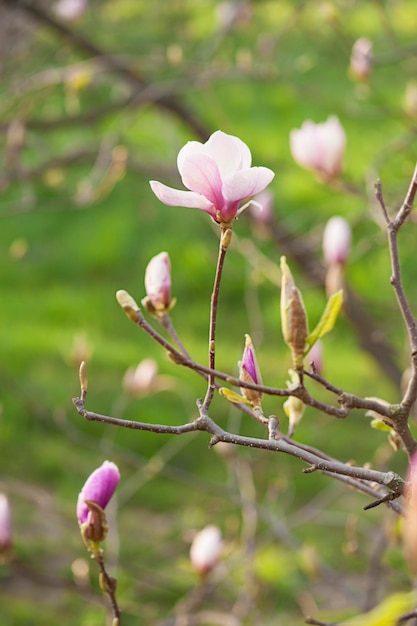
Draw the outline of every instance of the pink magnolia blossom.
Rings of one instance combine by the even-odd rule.
[[[345,132],[337,117],[331,115],[326,122],[316,124],[309,120],[305,121],[300,129],[292,130],[290,134],[290,147],[292,155],[296,162],[303,167],[315,171],[323,180],[330,180],[335,178],[341,173],[342,167],[342,163],[346,142],[346,137]]]
[[[209,525],[196,534],[192,543],[190,551],[190,558],[193,568],[201,575],[207,575],[216,566],[220,559],[223,547],[222,535],[220,529],[214,525]]]
[[[90,523],[91,514],[85,500],[89,500],[95,502],[104,510],[113,495],[120,479],[119,469],[115,463],[108,461],[104,461],[102,465],[91,473],[83,487],[78,497],[77,506],[77,517],[80,525]]]
[[[314,344],[307,356],[307,360],[309,364],[313,363],[316,372],[321,376],[323,372],[323,351],[322,344],[319,338]]]
[[[240,372],[239,373],[240,379],[245,382],[259,384],[257,385],[262,385],[262,380],[253,344],[250,336],[246,333],[245,338],[245,346],[241,362],[238,363]],[[241,390],[244,397],[254,406],[260,406],[262,399],[262,393],[258,391],[243,387],[242,386]]]
[[[170,206],[180,206],[200,209],[206,212],[217,222],[229,222],[235,218],[239,211],[241,201],[262,191],[273,179],[274,173],[266,167],[251,167],[251,153],[247,145],[237,137],[229,135],[221,131],[215,131],[204,144],[196,141],[190,141],[180,150],[177,160],[178,169],[184,185],[189,191],[173,189],[157,181],[150,181],[151,188],[160,201]]]
[[[145,273],[145,286],[147,297],[153,308],[157,311],[162,311],[169,308],[171,301],[171,269],[169,256],[167,252],[162,252],[152,258],[148,264]]]
[[[322,240],[324,258],[327,265],[329,266],[339,264],[344,265],[347,261],[350,253],[351,239],[351,228],[347,220],[339,216],[334,216],[327,221],[323,234],[323,242]]]

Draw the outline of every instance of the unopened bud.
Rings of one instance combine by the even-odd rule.
[[[93,543],[99,543],[105,540],[108,532],[108,526],[105,512],[96,502],[89,500],[84,500],[84,501],[88,508],[90,513],[88,517],[88,522],[83,527],[83,533],[86,538]]]
[[[9,560],[11,556],[12,546],[12,529],[11,510],[8,498],[5,494],[0,493],[0,562]]]
[[[190,549],[190,558],[193,568],[202,576],[206,576],[218,563],[220,559],[223,547],[222,535],[220,529],[214,525],[208,525],[195,536]]]
[[[126,372],[123,379],[123,387],[126,393],[132,396],[143,396],[155,390],[158,374],[158,369],[156,361],[150,358],[147,358],[142,360],[136,368],[129,368]]]
[[[239,366],[239,378],[245,382],[263,385],[254,347],[250,337],[247,333],[245,336],[245,346],[242,359],[238,364]],[[242,387],[241,390],[244,397],[249,401],[252,406],[257,407],[261,406],[262,396],[262,392]]]
[[[167,252],[161,252],[150,260],[146,268],[144,281],[147,296],[142,302],[150,314],[157,314],[167,311],[171,306],[171,269],[169,256]]]
[[[373,44],[368,38],[360,38],[354,43],[351,54],[350,63],[350,72],[353,78],[359,81],[366,81],[368,78],[371,72],[373,64]]]
[[[133,297],[125,290],[118,290],[116,293],[116,298],[119,304],[123,309],[129,319],[135,323],[137,323],[140,317],[140,309]]]
[[[304,414],[305,409],[305,405],[298,397],[290,396],[284,403],[283,405],[285,413],[289,419],[289,423],[288,436],[292,437],[298,424],[299,424]]]
[[[323,234],[323,252],[325,261],[328,266],[334,265],[336,264],[343,265],[347,262],[350,252],[352,232],[351,234],[351,228],[347,220],[339,216],[334,216],[327,221]]]
[[[303,362],[305,350],[305,344],[308,333],[307,317],[301,294],[295,285],[285,257],[281,257],[281,270],[282,274],[281,291],[281,319],[283,338],[291,350],[294,368],[298,369],[303,366]]]

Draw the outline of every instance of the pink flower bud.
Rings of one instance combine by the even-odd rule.
[[[346,142],[346,137],[345,132],[337,117],[331,115],[326,122],[316,124],[309,120],[304,122],[301,129],[292,130],[290,134],[290,147],[292,155],[296,162],[303,167],[314,171],[325,181],[336,178],[341,173],[342,167],[342,163]]]
[[[120,479],[119,469],[114,462],[106,461],[90,475],[83,487],[78,497],[77,506],[77,517],[80,525],[85,524],[89,524],[91,520],[91,512],[85,501],[92,501],[97,504],[104,510],[114,493]]]
[[[351,241],[351,229],[349,224],[343,217],[335,216],[328,220],[323,233],[323,248],[324,258],[327,265],[333,265],[337,264],[344,265],[349,257]]]
[[[323,370],[323,357],[322,344],[319,338],[314,344],[307,356],[307,360],[309,364],[313,362],[315,370],[318,374],[322,374]]]
[[[406,478],[406,483],[405,496],[406,500],[405,509],[405,514],[403,526],[403,540],[405,556],[414,575],[417,575],[417,487],[417,453],[411,459]]]
[[[87,0],[59,0],[55,6],[54,10],[56,15],[61,19],[70,21],[78,19],[83,15],[87,7]]]
[[[157,181],[150,181],[151,188],[160,201],[170,206],[180,206],[201,209],[210,215],[214,221],[221,223],[229,222],[235,218],[239,211],[241,201],[262,191],[273,179],[274,173],[266,167],[251,167],[251,153],[247,145],[237,137],[229,135],[220,131],[215,131],[205,144],[195,141],[190,141],[180,150],[177,160],[178,169],[184,185],[189,191],[178,190],[168,187]]]
[[[164,311],[170,308],[171,300],[171,269],[169,256],[167,252],[163,252],[153,257],[148,264],[145,273],[145,287],[148,301],[155,311]]]
[[[350,63],[350,72],[354,78],[360,81],[366,81],[371,72],[373,63],[373,57],[372,53],[373,49],[373,44],[368,38],[360,38],[354,43],[351,54]]]
[[[3,556],[7,555],[10,551],[12,546],[12,529],[11,512],[10,505],[8,499],[5,494],[0,494],[0,555]]]
[[[123,379],[123,388],[129,395],[136,396],[142,396],[154,390],[158,374],[158,369],[156,361],[150,358],[147,358],[142,360],[136,368],[130,368],[127,370]]]
[[[209,525],[195,535],[190,551],[190,558],[192,566],[200,575],[205,576],[217,565],[220,559],[223,547],[222,535],[220,529],[214,525]]]
[[[239,363],[240,374],[240,379],[246,382],[262,385],[262,381],[260,372],[256,357],[255,350],[250,336],[246,333],[245,338],[245,346],[242,359]],[[249,389],[242,387],[241,389],[244,397],[254,406],[259,406],[262,399],[262,393],[259,391]]]

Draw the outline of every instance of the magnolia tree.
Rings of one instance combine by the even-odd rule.
[[[191,370],[206,381],[205,396],[196,400],[197,414],[192,421],[173,426],[128,420],[99,414],[86,408],[87,386],[86,363],[82,363],[80,369],[81,396],[73,401],[82,418],[122,428],[183,436],[196,431],[210,435],[209,448],[225,445],[250,447],[255,456],[257,449],[296,457],[305,474],[318,472],[364,494],[368,499],[365,510],[383,505],[404,518],[404,554],[414,575],[417,571],[417,441],[410,428],[409,420],[417,397],[417,323],[402,285],[397,236],[411,212],[417,187],[417,168],[412,176],[401,206],[395,212],[385,205],[381,181],[375,181],[375,193],[386,228],[391,264],[391,282],[407,334],[409,346],[409,376],[401,396],[392,404],[384,398],[362,397],[336,385],[322,374],[321,338],[331,331],[343,306],[344,270],[351,246],[351,230],[347,221],[338,215],[331,218],[324,229],[323,250],[327,268],[326,285],[328,300],[318,324],[310,329],[302,294],[295,282],[287,258],[281,257],[281,319],[282,337],[289,350],[292,365],[281,387],[270,386],[262,377],[262,361],[249,334],[242,336],[243,350],[238,376],[216,368],[218,306],[223,275],[227,270],[226,258],[235,232],[239,227],[238,216],[252,204],[260,209],[259,200],[275,173],[263,166],[252,166],[250,149],[242,140],[217,130],[205,143],[190,141],[178,152],[177,165],[185,190],[173,189],[158,181],[150,181],[152,191],[165,205],[200,209],[218,227],[219,247],[211,297],[206,363],[197,362],[174,328],[171,313],[175,301],[171,296],[171,270],[168,252],[161,252],[151,259],[145,273],[145,296],[140,307],[133,296],[124,290],[117,291],[117,300],[129,319],[157,343],[177,366]],[[408,456],[410,463],[408,476],[367,466],[360,466],[331,457],[328,450],[319,449],[297,439],[297,427],[307,406],[338,419],[345,419],[357,408],[372,416],[374,428],[387,431],[391,444]],[[79,497],[77,512],[83,539],[100,569],[101,586],[111,599],[114,626],[120,623],[122,611],[117,602],[115,581],[106,571],[101,544],[107,533],[105,508],[119,480],[119,472],[113,463],[105,462],[88,480]],[[340,175],[346,139],[342,125],[336,117],[319,124],[308,121],[291,133],[290,146],[295,160],[327,183],[336,181]],[[381,605],[351,623],[384,626],[417,618],[417,599],[412,589],[386,597]],[[195,537],[190,554],[192,565],[201,577],[207,577],[222,557],[222,537],[219,528],[211,524]],[[221,427],[212,404],[217,393],[259,424],[260,434],[256,437],[228,431]],[[266,395],[276,398],[275,414],[265,414],[262,404]],[[288,431],[284,432],[281,418],[285,413],[289,419]],[[323,401],[316,392],[322,387],[330,401]],[[326,624],[314,617],[305,617],[309,624]],[[135,372],[129,374],[129,384],[134,386]],[[151,371],[149,385],[153,384],[155,372]]]

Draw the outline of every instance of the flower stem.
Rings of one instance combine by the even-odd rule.
[[[218,258],[215,277],[211,299],[210,308],[209,343],[208,355],[209,359],[209,365],[210,369],[215,369],[215,359],[216,351],[215,347],[216,333],[217,315],[220,286],[224,264],[225,256],[230,243],[232,231],[230,224],[226,223],[221,225],[221,234]],[[203,404],[204,409],[207,411],[212,401],[216,387],[215,382],[215,376],[210,373],[208,377],[208,385],[206,395]]]

